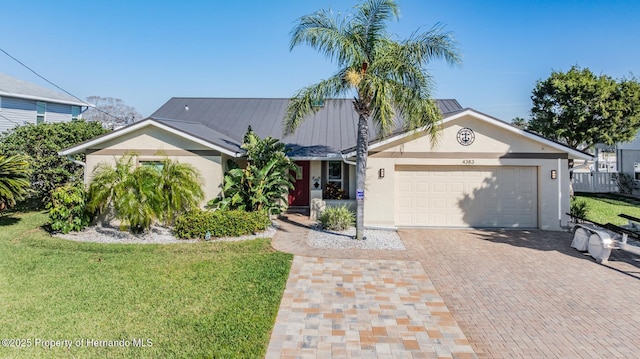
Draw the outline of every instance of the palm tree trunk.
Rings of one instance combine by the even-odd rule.
[[[356,206],[356,240],[360,240],[364,239],[363,235],[364,223],[364,195],[366,175],[368,148],[368,126],[367,119],[363,114],[359,114],[356,151]]]

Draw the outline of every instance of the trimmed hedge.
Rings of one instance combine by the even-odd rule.
[[[174,233],[178,238],[185,239],[197,238],[204,239],[208,230],[212,238],[227,237],[232,237],[251,234],[264,230],[272,224],[265,211],[248,212],[240,210],[228,210],[204,211],[198,209],[178,217],[175,222],[174,229]]]

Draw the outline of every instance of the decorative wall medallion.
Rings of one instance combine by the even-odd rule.
[[[474,142],[475,138],[475,134],[472,129],[467,128],[463,128],[458,131],[457,135],[457,139],[460,144],[464,146],[468,146],[472,144]]]

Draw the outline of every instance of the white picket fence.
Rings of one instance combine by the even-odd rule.
[[[618,188],[612,179],[612,173],[600,172],[592,172],[590,173],[578,172],[573,173],[573,190],[576,192],[588,192],[592,193],[613,192],[617,192]]]

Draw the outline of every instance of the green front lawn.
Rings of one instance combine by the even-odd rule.
[[[264,357],[292,260],[291,255],[272,250],[269,240],[262,239],[240,242],[152,245],[125,245],[80,243],[53,238],[40,228],[48,219],[42,212],[0,216],[0,339],[22,339],[23,348],[9,348],[6,341],[0,347],[0,357],[25,358],[51,357],[99,358],[108,357],[172,358],[178,357],[253,358]],[[44,349],[45,340],[73,341],[72,348]]]
[[[625,214],[640,218],[640,200],[613,194],[601,194],[579,193],[574,197],[578,200],[584,200],[588,205],[588,209],[587,219],[603,224],[610,223],[618,225],[623,225],[627,224],[627,220],[617,216],[620,214]]]

